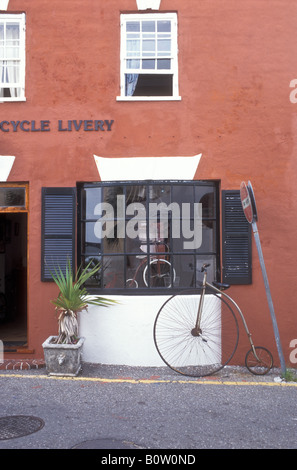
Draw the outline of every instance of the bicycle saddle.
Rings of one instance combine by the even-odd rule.
[[[215,281],[213,281],[212,284],[217,288],[221,290],[225,290],[229,288],[231,286],[228,284],[222,283]]]

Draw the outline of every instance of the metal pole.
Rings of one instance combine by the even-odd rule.
[[[269,308],[272,320],[275,338],[279,357],[281,365],[281,369],[284,376],[286,372],[286,367],[282,349],[279,332],[274,310],[269,284],[262,251],[260,239],[259,235],[256,221],[252,221],[252,227],[257,248],[264,282]]]

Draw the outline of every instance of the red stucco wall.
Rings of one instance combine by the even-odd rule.
[[[31,0],[27,2],[10,0],[9,11],[25,11],[27,24],[26,43],[26,102],[1,104],[1,117],[6,120],[50,120],[51,132],[19,132],[0,133],[1,155],[16,155],[16,160],[8,181],[28,181],[30,185],[29,242],[29,279],[28,318],[29,348],[35,349],[35,357],[42,357],[41,344],[48,335],[56,331],[56,323],[49,300],[57,293],[53,285],[40,283],[40,250],[41,186],[74,186],[77,181],[93,181],[99,179],[92,154],[109,157],[148,156],[174,156],[203,154],[196,176],[197,179],[219,179],[222,189],[238,189],[242,180],[252,182],[257,202],[259,218],[258,226],[286,361],[289,365],[290,340],[297,336],[296,300],[296,267],[297,199],[295,195],[297,136],[297,104],[290,102],[290,80],[297,78],[295,46],[297,15],[297,4],[290,0],[206,0],[199,2],[195,0],[161,0],[161,11],[178,11],[179,77],[181,101],[163,102],[116,102],[119,91],[120,12],[136,10],[136,0],[50,0]],[[274,356],[278,359],[267,301],[256,248],[253,243],[253,285],[231,287],[230,292],[243,308],[255,342],[272,349]],[[114,119],[112,132],[57,132],[57,120]],[[243,335],[235,360],[241,362],[248,345]]]

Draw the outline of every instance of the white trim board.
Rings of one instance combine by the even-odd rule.
[[[0,0],[0,10],[4,11],[5,9],[5,12],[8,8],[9,0]]]
[[[141,157],[119,158],[113,158],[101,157],[94,155],[95,161],[101,181],[124,181],[147,180],[193,180],[201,158],[202,154],[189,157]]]
[[[0,155],[0,181],[2,182],[6,182],[8,178],[15,160],[15,157],[13,156],[4,156]]]

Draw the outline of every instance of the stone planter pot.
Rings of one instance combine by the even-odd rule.
[[[81,368],[81,359],[82,349],[85,338],[80,338],[76,344],[57,344],[51,343],[52,339],[57,337],[51,335],[42,345],[44,353],[46,368],[48,375],[55,376],[68,376],[72,377],[77,376]]]
[[[145,9],[159,10],[160,6],[161,0],[136,0],[137,2],[137,6],[139,10],[147,10]]]

